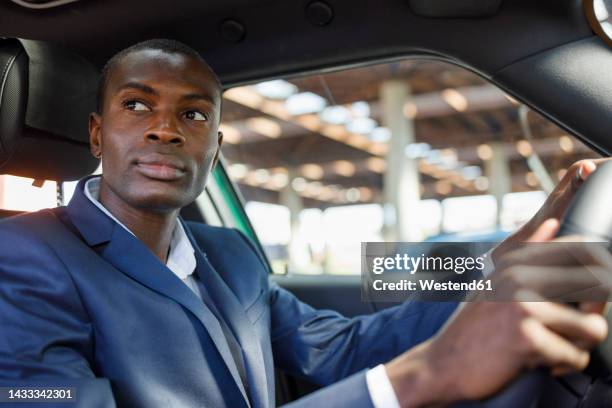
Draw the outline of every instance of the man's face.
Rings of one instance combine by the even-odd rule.
[[[92,114],[90,118],[90,137],[92,152],[102,155],[103,181],[113,194],[132,207],[158,211],[171,211],[189,204],[201,193],[219,148],[220,136],[217,131],[220,118],[220,90],[210,71],[202,61],[184,55],[154,50],[142,50],[129,54],[121,59],[108,78],[101,115]]]

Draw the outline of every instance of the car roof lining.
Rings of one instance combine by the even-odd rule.
[[[570,92],[583,81],[606,82],[605,77],[585,79],[578,71],[569,73],[547,68],[547,75],[540,75],[538,83],[513,78],[518,66],[530,66],[532,70],[565,48],[600,42],[588,26],[580,0],[505,0],[499,12],[494,17],[474,19],[469,18],[435,19],[416,16],[410,9],[407,1],[377,0],[375,7],[370,0],[325,0],[336,12],[332,24],[319,28],[309,23],[303,13],[308,1],[290,2],[283,0],[176,0],[170,8],[167,2],[159,0],[107,1],[83,0],[61,8],[42,12],[23,9],[11,3],[0,3],[0,35],[37,39],[59,43],[81,54],[100,67],[112,54],[133,42],[152,37],[169,37],[185,41],[203,54],[227,87],[271,78],[301,75],[307,72],[325,72],[343,67],[364,65],[376,62],[416,56],[443,60],[463,66],[492,81],[601,151],[610,151],[610,142],[601,134],[607,126],[600,126],[597,134],[592,135],[594,116],[585,113],[569,119],[565,116],[571,109],[572,100],[554,101],[532,95],[534,91],[524,87],[533,85],[540,93],[555,85]],[[236,44],[225,42],[219,32],[219,24],[228,17],[243,23],[247,32],[244,41]],[[599,92],[591,92],[581,108],[607,111],[607,117],[612,117],[612,110]],[[600,54],[600,63],[609,64],[609,60]]]
[[[361,60],[373,55],[373,50],[382,51],[381,55],[395,55],[421,52],[439,54],[467,62],[486,72],[492,72],[521,58],[572,40],[592,34],[578,0],[506,0],[497,16],[478,19],[463,18],[447,19],[433,19],[416,16],[404,1],[378,0],[374,8],[369,0],[327,0],[336,13],[330,26],[316,27],[307,21],[303,12],[307,1],[289,2],[282,0],[213,0],[204,2],[195,0],[176,0],[170,8],[165,0],[133,0],[129,2],[118,0],[83,0],[60,8],[44,11],[27,10],[6,2],[0,4],[0,35],[54,42],[75,50],[99,66],[118,50],[140,39],[164,36],[180,39],[197,48],[209,61],[225,81],[234,82],[236,78],[256,77],[255,72],[286,72],[295,70],[287,67],[299,65],[296,69],[301,71],[307,61],[316,66],[335,66],[342,60]],[[219,32],[219,22],[229,18],[242,22],[247,32],[245,40],[234,45],[224,41]],[[517,27],[516,19],[523,19],[522,24]],[[354,30],[357,21],[360,30]],[[525,27],[535,29],[531,33]]]

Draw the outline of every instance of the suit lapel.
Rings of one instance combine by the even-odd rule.
[[[98,245],[108,242],[101,252],[101,256],[116,268],[133,279],[152,290],[175,301],[188,310],[198,319],[207,330],[211,340],[229,370],[247,405],[249,405],[247,395],[222,330],[216,318],[212,313],[202,302],[183,282],[155,257],[153,253],[139,240],[95,207],[83,193],[85,179],[79,182],[72,200],[67,208],[67,212],[72,222],[89,245]]]
[[[175,301],[195,315],[207,330],[213,343],[227,366],[236,384],[247,401],[246,392],[240,379],[239,373],[218,321],[212,313],[190,289],[164,265],[138,240],[120,226],[116,225],[110,242],[103,251],[101,255],[117,268],[145,286]]]
[[[187,232],[194,248],[197,262],[197,273],[206,290],[232,330],[241,346],[243,351],[248,379],[250,385],[249,389],[253,406],[258,407],[264,407],[268,405],[268,385],[262,349],[256,333],[251,323],[248,319],[241,303],[215,270],[204,253],[199,248],[192,235]],[[189,231],[187,225],[184,230]]]

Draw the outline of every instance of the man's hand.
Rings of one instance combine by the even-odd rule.
[[[575,370],[583,370],[589,362],[589,350],[607,337],[607,324],[601,315],[546,300],[552,290],[569,285],[578,289],[592,285],[593,273],[575,273],[580,266],[589,272],[606,271],[607,276],[612,268],[612,257],[606,250],[599,251],[585,245],[568,243],[572,256],[560,257],[558,246],[540,245],[535,257],[532,248],[528,247],[508,253],[502,260],[494,278],[503,287],[497,287],[506,301],[475,300],[463,306],[436,337],[401,355],[386,365],[387,372],[402,406],[421,406],[450,403],[461,400],[478,400],[492,395],[526,369],[549,367],[553,376]],[[558,221],[548,220],[527,240],[549,240],[555,235]],[[609,295],[612,284],[601,280],[599,290],[605,289]],[[588,310],[602,310],[602,301]]]
[[[563,215],[569,206],[578,189],[587,178],[596,170],[597,166],[610,158],[603,158],[601,159],[595,159],[583,160],[576,162],[568,168],[564,176],[554,189],[538,212],[525,224],[496,248],[492,254],[494,261],[521,243],[529,241],[542,241],[539,238],[534,236],[536,232],[545,221],[551,219],[561,220]]]

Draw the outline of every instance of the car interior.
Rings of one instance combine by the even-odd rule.
[[[534,201],[540,204],[567,166],[579,159],[610,156],[612,119],[612,52],[604,31],[593,28],[592,0],[480,0],[461,2],[449,0],[310,0],[295,2],[276,0],[144,1],[94,0],[13,0],[0,3],[0,174],[21,177],[37,188],[52,180],[51,206],[66,204],[72,182],[99,170],[99,161],[89,153],[87,117],[94,110],[98,75],[106,60],[128,45],[150,38],[174,38],[199,50],[218,75],[225,90],[222,129],[226,136],[222,159],[202,196],[180,212],[184,219],[239,229],[252,239],[269,265],[271,278],[313,307],[336,310],[348,316],[375,312],[396,303],[362,301],[358,253],[355,264],[341,257],[359,250],[359,242],[381,240],[501,241],[509,232],[501,227],[499,196],[540,191]],[[419,237],[387,226],[396,220],[384,211],[390,183],[399,182],[385,171],[398,148],[421,177],[419,201],[471,197],[487,194],[499,198],[465,204],[492,209],[494,231],[481,237],[452,235],[463,227],[442,229]],[[493,398],[460,406],[510,407],[514,406],[597,407],[611,402],[612,344],[603,343],[588,372],[554,379],[544,372],[527,373]],[[329,248],[283,239],[308,225],[315,237],[324,227],[325,217],[345,220],[331,225],[353,237],[352,247],[338,245],[332,257]],[[282,405],[318,389],[316,385],[277,370],[277,404]],[[389,137],[394,109],[413,126],[410,138],[398,145]],[[291,111],[289,98],[307,93],[326,100],[319,110]],[[350,129],[344,119],[323,119],[325,107],[339,108],[327,113],[359,117],[369,130]],[[334,214],[334,208],[379,203],[377,209]],[[347,227],[357,219],[380,230],[356,233]],[[485,165],[498,155],[506,156],[508,171]],[[508,178],[507,190],[496,191],[487,179]],[[612,198],[593,193],[582,196],[585,204]],[[24,210],[0,207],[0,217],[16,216]],[[280,215],[285,226],[275,229],[265,221]],[[530,214],[506,221],[511,231]],[[427,160],[433,151],[453,162]],[[411,84],[397,97],[398,81]],[[295,214],[304,209],[317,210],[299,217]],[[453,216],[449,204],[443,215]],[[0,205],[4,182],[0,179]]]

